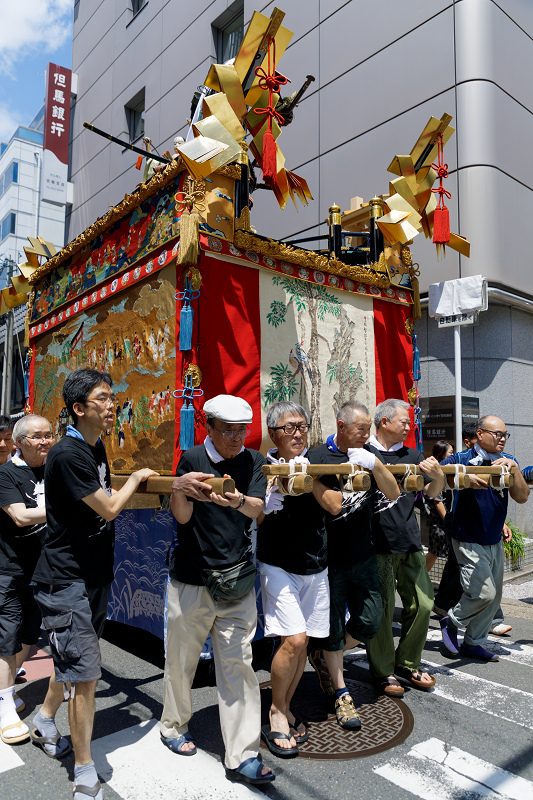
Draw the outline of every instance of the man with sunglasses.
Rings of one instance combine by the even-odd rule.
[[[509,493],[514,501],[523,505],[528,499],[529,489],[518,467],[514,474],[514,483],[511,489],[491,489],[488,481],[479,476],[470,475],[470,489],[457,492],[454,505],[452,528],[452,546],[461,569],[461,582],[463,593],[459,601],[440,622],[444,645],[451,655],[459,655],[484,661],[499,661],[498,656],[483,647],[486,641],[502,596],[504,557],[502,537],[507,510]],[[488,414],[480,419],[477,426],[477,442],[470,449],[453,455],[443,461],[442,465],[453,464],[519,467],[516,459],[503,451],[510,436],[502,419]],[[459,647],[457,638],[457,628],[466,628],[464,639]],[[507,529],[503,534],[505,540],[511,539],[511,532]]]
[[[181,457],[172,489],[171,510],[178,523],[177,542],[170,563],[170,580],[167,592],[167,650],[164,680],[164,706],[161,721],[161,738],[164,745],[178,755],[193,756],[197,750],[188,726],[192,713],[191,689],[201,651],[207,637],[211,635],[215,665],[221,727],[225,748],[224,762],[228,779],[253,784],[266,783],[274,779],[274,774],[262,764],[258,752],[260,737],[260,698],[258,682],[252,666],[251,643],[255,633],[257,620],[255,592],[253,586],[234,592],[234,599],[216,599],[207,587],[212,573],[250,562],[252,546],[249,524],[262,512],[267,480],[260,471],[266,460],[260,453],[244,446],[252,418],[252,408],[244,399],[229,395],[219,395],[204,403],[207,435],[204,444],[190,448]],[[214,477],[234,479],[235,491],[217,495],[205,481]]]

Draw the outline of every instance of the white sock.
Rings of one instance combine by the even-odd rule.
[[[0,691],[0,727],[4,730],[7,726],[19,723],[20,719],[17,713],[13,696],[15,687],[13,686]],[[12,728],[6,731],[3,735],[5,739],[14,738],[24,734],[29,733],[28,727],[23,723],[16,728]]]

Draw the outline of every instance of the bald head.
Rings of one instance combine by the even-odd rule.
[[[478,442],[481,448],[490,453],[501,453],[505,448],[508,436],[507,427],[502,419],[493,415],[487,415],[478,420],[477,432]]]

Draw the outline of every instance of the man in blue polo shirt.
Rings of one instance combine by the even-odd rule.
[[[459,601],[441,621],[442,635],[446,649],[453,655],[461,655],[486,661],[498,661],[498,656],[483,647],[489,633],[495,613],[499,606],[502,594],[504,558],[502,531],[506,518],[509,493],[516,502],[521,504],[527,501],[529,489],[519,469],[514,472],[514,483],[511,489],[491,489],[488,481],[478,476],[470,475],[470,489],[457,492],[453,515],[452,532],[452,545],[461,569],[461,582],[463,593]],[[503,452],[509,434],[503,421],[496,416],[488,415],[480,419],[477,426],[477,441],[471,449],[453,455],[443,461],[441,465],[451,464],[507,466],[518,466],[516,459]],[[466,629],[463,643],[459,647],[457,639],[457,627]],[[503,536],[510,537],[510,531]]]

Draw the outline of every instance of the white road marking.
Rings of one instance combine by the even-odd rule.
[[[457,748],[450,746],[438,739],[432,738],[413,747],[404,758],[393,759],[382,766],[372,769],[375,773],[423,800],[455,800],[459,797],[467,797],[471,800],[530,800],[533,795],[533,783],[493,765]]]
[[[93,741],[91,747],[98,774],[123,800],[144,800],[156,797],[170,797],[174,800],[207,800],[212,797],[218,800],[251,800],[255,797],[264,797],[263,793],[248,785],[227,781],[222,763],[201,749],[193,757],[185,757],[173,753],[161,743],[158,720],[151,720]]]
[[[20,766],[24,765],[23,761],[17,753],[15,747],[4,743],[0,739],[0,773],[13,769]]]
[[[533,694],[455,669],[424,660],[420,664],[422,671],[430,668],[429,672],[437,677],[437,682],[431,693],[450,701],[475,709],[528,729],[533,730]],[[363,653],[355,653],[345,658],[368,670],[368,663]],[[491,668],[497,668],[497,664],[490,664]]]

